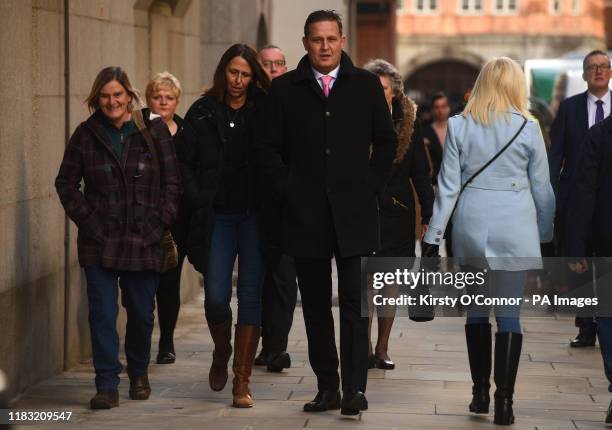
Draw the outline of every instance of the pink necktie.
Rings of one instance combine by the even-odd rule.
[[[330,96],[329,95],[330,89],[330,84],[333,78],[332,76],[325,75],[320,77],[322,84],[322,89],[325,96],[326,97]]]

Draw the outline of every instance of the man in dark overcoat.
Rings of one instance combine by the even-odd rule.
[[[608,87],[610,79],[610,60],[606,51],[594,50],[587,54],[583,60],[583,78],[587,85],[587,91],[568,98],[561,102],[550,132],[551,146],[549,157],[549,163],[551,183],[555,192],[557,212],[555,223],[555,230],[560,233],[571,227],[574,221],[568,214],[568,201],[570,197],[570,184],[573,177],[582,173],[579,169],[582,151],[585,145],[585,138],[589,129],[594,125],[610,115],[612,95]],[[578,336],[570,342],[570,347],[584,347],[595,346],[596,324],[592,317],[578,315],[574,321],[579,330]],[[568,277],[568,287],[575,289],[589,282],[590,278],[589,274],[574,274],[570,273]],[[559,256],[568,256],[567,244],[563,234],[557,234]],[[589,256],[593,252],[591,240],[586,243]]]
[[[360,286],[360,257],[371,255],[380,247],[377,197],[385,185],[396,150],[397,140],[379,77],[354,66],[349,57],[342,49],[346,41],[339,15],[332,11],[317,11],[310,14],[305,23],[303,43],[307,52],[295,70],[274,79],[265,108],[260,131],[258,161],[261,171],[281,204],[281,243],[284,253],[294,257],[307,333],[310,363],[317,377],[318,395],[303,407],[307,413],[341,408],[344,415],[355,415],[367,408],[366,390],[368,357],[367,311],[362,316]],[[343,397],[340,401],[340,381],[332,311],[332,257],[336,258],[340,315],[340,355]]]
[[[598,301],[596,317],[597,335],[604,364],[604,370],[609,383],[608,391],[612,392],[612,290],[610,284],[612,280],[612,225],[610,221],[612,213],[612,115],[590,128],[584,141],[581,157],[577,165],[576,173],[569,182],[569,197],[567,203],[567,216],[571,223],[566,226],[565,234],[567,254],[570,259],[570,269],[577,274],[588,274],[587,278],[591,277],[592,265],[587,262],[587,258],[595,254],[595,271],[597,278],[596,290]],[[606,423],[612,423],[612,401],[606,416]],[[589,288],[587,283],[582,290]]]

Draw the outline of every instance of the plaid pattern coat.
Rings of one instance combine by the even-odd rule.
[[[103,125],[103,114],[97,110],[89,119],[79,125],[69,141],[55,184],[61,202],[67,214],[78,227],[78,253],[80,266],[97,265],[110,269],[131,271],[150,270],[160,271],[163,263],[163,250],[159,244],[164,232],[173,222],[177,213],[181,187],[173,140],[166,126],[160,118],[150,121],[145,116],[145,123],[155,143],[155,148],[150,148],[140,131],[136,131],[127,137],[121,159],[115,154]],[[82,180],[85,188],[80,190]]]

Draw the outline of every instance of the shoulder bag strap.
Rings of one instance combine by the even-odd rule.
[[[459,196],[470,183],[488,167],[500,156],[507,150],[516,139],[525,127],[527,123],[527,119],[525,117],[522,125],[512,138],[501,150],[476,172],[464,183],[460,191]]]
[[[451,221],[459,201],[459,198],[469,183],[470,183],[499,157],[502,153],[506,151],[515,140],[525,127],[527,123],[527,119],[525,117],[522,125],[512,138],[501,150],[476,172],[463,184],[451,213]],[[450,220],[444,235],[445,238],[448,237],[450,222]]]

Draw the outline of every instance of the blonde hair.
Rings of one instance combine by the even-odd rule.
[[[526,82],[524,74],[518,63],[507,57],[498,57],[487,62],[480,71],[463,113],[466,118],[470,114],[474,120],[485,125],[503,115],[509,120],[509,109],[514,108],[527,118],[532,117],[528,110],[528,104]]]
[[[148,104],[150,104],[150,101],[153,94],[162,88],[168,89],[174,93],[178,100],[182,93],[182,88],[180,83],[178,79],[173,75],[167,71],[165,71],[156,74],[149,82],[146,87],[145,96]]]

